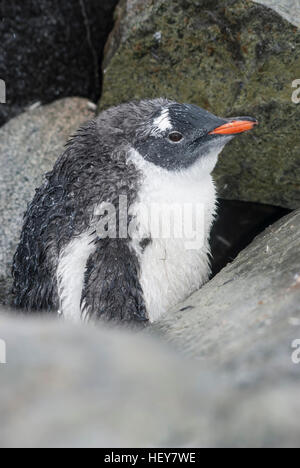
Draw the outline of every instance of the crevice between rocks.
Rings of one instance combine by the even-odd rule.
[[[267,228],[292,211],[288,209],[274,206],[256,203],[220,199],[217,218],[212,230],[211,239],[212,261],[212,278],[221,271],[227,264],[232,262],[238,255],[242,251],[261,233]]]
[[[84,0],[78,0],[82,14],[86,30],[86,35],[87,41],[89,45],[94,64],[95,84],[95,93],[98,94],[99,92],[99,99],[100,97],[100,89],[101,85],[100,80],[100,74],[98,56],[94,46],[93,46],[90,26],[85,6]],[[101,80],[102,82],[102,77]]]

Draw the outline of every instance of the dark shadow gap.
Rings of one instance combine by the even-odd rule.
[[[214,276],[237,257],[239,253],[243,250],[253,241],[255,237],[261,233],[268,227],[292,211],[288,209],[256,203],[236,201],[232,201],[220,199],[217,219],[212,230],[211,240],[212,258],[212,277]]]

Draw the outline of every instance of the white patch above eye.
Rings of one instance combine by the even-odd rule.
[[[166,107],[161,113],[153,122],[155,127],[153,131],[154,134],[157,134],[157,130],[158,131],[164,132],[164,131],[172,129],[172,125],[170,119],[169,111]]]

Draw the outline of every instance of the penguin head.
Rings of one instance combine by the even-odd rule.
[[[150,114],[146,112],[145,117],[142,121],[142,113],[136,127],[134,137],[134,148],[145,160],[169,171],[176,171],[188,168],[199,161],[208,172],[212,172],[216,164],[218,156],[226,144],[236,135],[252,129],[258,122],[252,117],[221,118],[195,105],[183,104],[165,100],[155,100],[153,101],[141,101],[142,109],[147,109],[147,102],[151,110]]]

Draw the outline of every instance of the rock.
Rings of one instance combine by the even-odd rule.
[[[264,5],[273,9],[282,16],[300,29],[300,4],[298,0],[253,0],[256,2]]]
[[[300,116],[300,106],[292,103],[292,84],[300,75],[299,47],[300,30],[269,8],[248,0],[226,0],[222,2],[208,2],[204,0],[123,0],[118,7],[116,24],[106,46],[104,86],[99,108],[103,109],[120,102],[134,99],[164,96],[183,102],[190,102],[204,107],[217,114],[226,116],[251,115],[259,119],[260,125],[255,132],[240,136],[226,147],[215,174],[221,198],[264,203],[294,209],[300,207],[300,179],[299,160],[300,144],[298,124]]]
[[[111,447],[148,446],[151,441],[156,445],[185,445],[198,423],[192,409],[198,398],[196,381],[186,388],[184,383],[178,382],[178,375],[183,372],[187,379],[189,373],[183,368],[182,363],[160,344],[154,341],[122,332],[90,327],[76,327],[53,321],[14,320],[1,316],[1,335],[7,344],[7,365],[1,372],[0,405],[1,422],[0,429],[0,446],[64,446]]]
[[[77,95],[95,100],[99,99],[101,86],[100,66],[103,48],[108,34],[111,28],[113,11],[118,0],[85,0],[61,2],[54,0],[26,1],[16,0],[12,2],[1,2],[1,11],[0,34],[1,39],[0,52],[0,78],[5,80],[7,88],[7,105],[0,105],[0,125],[17,114],[23,111],[25,107],[38,101],[44,104],[51,102],[61,97]]]
[[[244,409],[249,418],[258,417],[258,413],[262,410],[262,425],[265,426],[265,403],[276,420],[292,421],[290,402],[293,406],[294,391],[300,380],[299,366],[292,362],[293,347],[300,343],[300,244],[299,236],[300,215],[299,210],[284,218],[263,233],[229,265],[204,287],[170,312],[157,324],[152,327],[151,333],[160,333],[172,346],[206,366],[219,365],[231,382],[248,392],[250,406]],[[271,422],[265,441],[266,445],[272,444],[273,432]],[[232,408],[227,408],[223,417],[232,417]],[[294,419],[294,430],[298,431],[300,424]],[[237,415],[237,427],[243,427]],[[265,394],[269,387],[270,401]],[[256,428],[262,428],[259,423]],[[257,436],[258,440],[262,434]],[[256,392],[260,394],[258,398]]]
[[[12,120],[0,129],[0,303],[7,303],[9,299],[8,294],[11,287],[11,281],[10,274],[12,258],[18,242],[23,220],[23,214],[34,195],[34,190],[41,184],[43,174],[51,169],[59,155],[63,152],[64,145],[70,135],[75,132],[83,121],[93,118],[94,114],[89,108],[89,104],[87,100],[79,98],[70,98],[58,101],[51,105],[27,112]]]
[[[300,209],[272,225],[262,234],[231,263],[201,289],[165,316],[153,329],[164,335],[164,338],[171,342],[188,355],[201,360],[207,359],[227,365],[252,384],[257,381],[264,383],[271,375],[278,388],[285,379],[284,375],[292,370],[290,355],[292,342],[300,337],[300,241],[299,237],[300,221]],[[293,377],[300,379],[299,368]]]
[[[56,320],[13,317],[0,313],[0,338],[6,342],[6,366],[1,366],[0,407],[0,447],[32,447],[37,448],[62,447],[296,447],[300,445],[299,402],[299,367],[291,364],[289,344],[283,349],[280,345],[264,356],[265,374],[258,378],[258,371],[262,370],[259,357],[245,364],[243,369],[236,368],[234,360],[227,353],[227,365],[208,361],[197,362],[184,359],[154,337],[131,333],[127,330],[118,330],[89,326],[74,326]],[[241,352],[241,359],[248,354],[247,339]],[[262,334],[258,339],[263,346],[264,338]]]

